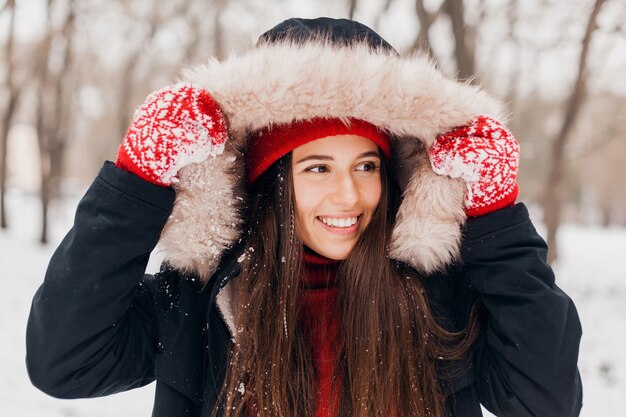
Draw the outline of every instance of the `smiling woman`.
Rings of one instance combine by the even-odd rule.
[[[575,417],[581,408],[581,386],[576,367],[581,330],[574,305],[556,285],[546,258],[546,245],[537,234],[522,203],[516,204],[519,143],[495,117],[501,113],[499,103],[475,87],[443,78],[430,63],[419,57],[401,57],[374,31],[352,20],[290,19],[261,36],[258,45],[246,54],[186,71],[187,81],[152,93],[137,113],[120,147],[116,163],[106,163],[78,207],[75,224],[51,260],[44,282],[35,296],[27,331],[27,364],[32,382],[49,394],[63,398],[102,396],[157,381],[153,417],[263,416],[370,417],[480,417],[481,404],[498,416]],[[148,258],[158,241],[166,258],[159,274],[144,275]]]
[[[331,259],[342,260],[346,258],[370,222],[380,200],[381,188],[380,168],[381,160],[377,145],[368,139],[353,135],[342,135],[323,138],[298,147],[293,152],[292,160],[293,180],[296,202],[296,232],[298,237],[305,245],[319,254]]]
[[[476,320],[473,316],[464,332],[455,333],[442,327],[431,314],[419,274],[392,261],[386,254],[399,198],[397,188],[386,171],[391,149],[389,135],[363,120],[314,119],[273,126],[253,134],[248,143],[250,205],[245,229],[249,230],[248,251],[241,261],[240,278],[229,285],[236,305],[246,305],[245,309],[237,308],[232,321],[233,334],[238,335],[220,397],[226,403],[224,416],[245,415],[245,408],[282,410],[275,415],[313,415],[317,416],[372,415],[368,410],[387,410],[393,415],[426,414],[427,409],[442,416],[444,400],[439,384],[426,383],[416,377],[421,374],[428,381],[436,379],[436,363],[429,358],[438,357],[451,362],[462,358],[476,334]],[[406,404],[398,404],[396,394],[402,391],[404,382],[410,384]],[[280,363],[295,353],[295,362],[268,371],[267,364]],[[430,335],[418,343],[411,333]],[[342,375],[347,371],[354,382],[348,386]],[[262,172],[255,165],[260,161],[269,168]],[[242,381],[247,381],[245,392],[237,390]],[[387,357],[384,368],[379,365],[382,353]],[[282,326],[267,326],[278,317]],[[271,347],[262,341],[272,339]],[[407,406],[417,404],[412,412]]]

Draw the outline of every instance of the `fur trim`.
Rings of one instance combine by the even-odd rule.
[[[424,152],[438,134],[465,123],[479,114],[487,114],[501,120],[504,116],[500,103],[475,86],[447,79],[425,58],[419,55],[403,57],[382,51],[374,51],[364,44],[338,47],[322,42],[299,44],[284,42],[276,44],[264,44],[240,55],[235,55],[222,62],[212,59],[208,64],[185,70],[183,74],[184,81],[197,84],[208,91],[220,105],[229,120],[231,148],[244,148],[247,132],[267,126],[315,117],[354,118],[362,119],[387,130],[397,142],[420,148],[412,162],[398,165],[399,170],[409,167],[410,171],[396,174],[408,179],[393,236],[391,255],[425,272],[436,270],[450,262],[458,253],[461,234],[460,227],[465,220],[463,212],[463,188],[458,181],[435,175]],[[178,192],[175,210],[162,235],[161,244],[166,258],[174,266],[197,271],[204,280],[215,270],[221,252],[237,240],[241,223],[236,202],[232,203],[232,196],[239,197],[245,168],[225,169],[236,154],[226,152],[201,164],[186,168],[177,187]]]
[[[387,130],[396,136],[418,137],[430,145],[437,134],[463,124],[478,114],[488,114],[501,121],[503,116],[500,104],[477,87],[447,79],[423,56],[400,57],[382,50],[375,52],[362,43],[347,47],[339,47],[323,43],[308,43],[303,45],[287,42],[280,44],[264,44],[243,55],[234,55],[222,63],[214,59],[207,64],[183,71],[183,77],[186,81],[199,84],[213,96],[227,116],[237,140],[242,140],[247,129],[256,130],[273,123],[284,123],[316,117],[355,118],[362,119]]]
[[[463,207],[463,201],[465,186],[462,181],[439,176],[425,166],[415,173],[404,192],[404,199],[398,211],[396,225],[392,233],[392,238],[390,248],[390,257],[405,262],[426,274],[437,270],[458,258],[461,238],[461,226],[465,221],[466,217]]]
[[[206,282],[213,274],[219,265],[222,253],[233,245],[239,237],[242,224],[241,214],[244,198],[243,184],[245,180],[245,167],[241,154],[231,143],[227,142],[225,151],[219,156],[210,158],[201,163],[187,166],[179,172],[179,182],[175,184],[176,198],[173,210],[162,232],[159,244],[159,248],[167,262],[173,267],[181,270],[188,274],[197,275],[201,281]]]
[[[232,340],[234,342],[238,341],[236,337],[238,333],[236,330],[233,308],[233,291],[234,291],[232,282],[230,282],[222,288],[218,293],[216,297],[216,305],[223,319],[226,324]]]

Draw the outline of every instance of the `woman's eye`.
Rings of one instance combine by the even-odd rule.
[[[328,167],[324,165],[314,165],[316,166],[307,167],[305,171],[309,172],[318,173],[323,173],[328,172]]]
[[[358,165],[357,165],[356,169],[359,171],[374,171],[378,169],[378,165],[375,162],[371,161],[369,162],[365,162]]]

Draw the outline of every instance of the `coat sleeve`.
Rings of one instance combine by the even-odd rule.
[[[582,403],[582,387],[577,365],[581,328],[576,309],[572,301],[555,283],[554,274],[546,261],[547,247],[544,241],[537,233],[529,218],[528,212],[523,204],[501,210],[484,217],[468,221],[463,249],[463,272],[471,287],[477,291],[486,311],[486,319],[474,358],[475,379],[480,400],[487,409],[498,416],[567,417],[578,416]]]
[[[30,379],[35,386],[50,395],[61,398],[76,398],[101,396],[141,386],[153,381],[155,377],[154,363],[157,340],[154,318],[154,278],[144,274],[150,253],[155,246],[173,205],[175,194],[173,190],[155,186],[117,168],[107,161],[78,206],[73,227],[52,256],[44,281],[34,296],[28,323],[26,339],[27,349],[26,362]]]

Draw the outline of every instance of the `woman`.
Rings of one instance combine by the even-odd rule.
[[[245,54],[185,72],[187,82],[152,93],[136,114],[113,165],[107,162],[78,207],[75,225],[53,256],[43,284],[34,298],[27,335],[29,373],[35,386],[59,398],[96,397],[141,386],[157,379],[154,416],[296,416],[480,416],[480,403],[499,416],[577,416],[581,406],[581,385],[576,366],[581,328],[572,302],[557,286],[545,259],[546,245],[535,231],[522,204],[516,204],[519,148],[511,133],[496,120],[501,114],[498,103],[476,88],[444,79],[424,59],[399,57],[385,41],[368,28],[353,21],[288,19],[262,36],[257,47]],[[147,260],[158,241],[166,259],[158,275],[144,275]]]

